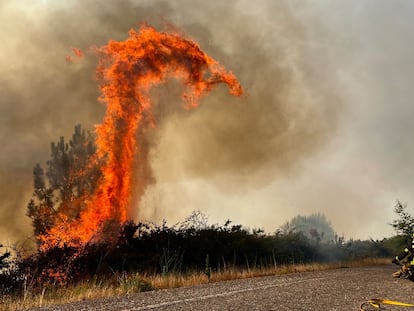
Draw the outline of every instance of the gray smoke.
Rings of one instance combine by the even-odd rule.
[[[391,233],[388,224],[392,218],[392,206],[397,198],[409,203],[413,196],[410,187],[414,180],[411,136],[412,61],[413,47],[409,40],[412,6],[405,1],[398,7],[385,1],[348,2],[274,1],[266,0],[255,2],[245,0],[217,2],[187,0],[175,1],[134,1],[72,0],[59,5],[53,1],[0,1],[0,35],[2,39],[0,91],[0,142],[3,148],[0,158],[0,196],[3,214],[0,225],[0,240],[5,243],[30,236],[30,227],[25,211],[32,189],[32,169],[36,162],[45,163],[49,156],[49,144],[63,135],[67,140],[78,122],[88,129],[101,122],[106,107],[97,101],[98,85],[94,78],[95,58],[91,54],[80,62],[68,63],[64,60],[74,46],[82,49],[103,45],[110,40],[124,40],[130,29],[146,21],[160,30],[170,23],[201,44],[201,48],[235,74],[247,92],[246,98],[236,99],[229,96],[223,86],[202,100],[199,109],[188,111],[181,108],[179,87],[174,81],[154,90],[158,127],[146,134],[151,143],[151,162],[157,182],[147,190],[137,209],[138,219],[178,221],[196,209],[204,210],[213,221],[221,222],[228,218],[248,226],[260,226],[272,231],[297,214],[324,213],[338,232],[348,237],[379,237]]]

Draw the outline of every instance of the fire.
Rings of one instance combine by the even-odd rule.
[[[83,58],[84,55],[81,49],[77,48],[72,48],[72,50],[74,54],[77,58]],[[65,57],[66,61],[70,63],[73,63],[74,62],[74,58],[71,56],[69,55]]]
[[[78,219],[69,219],[63,215],[46,235],[40,237],[43,249],[59,246],[78,246],[101,240],[106,231],[125,222],[131,209],[132,192],[137,182],[134,173],[138,166],[148,165],[147,160],[148,156],[146,148],[141,147],[137,140],[137,133],[141,133],[145,127],[154,126],[152,111],[152,103],[149,94],[152,87],[163,83],[170,78],[180,79],[185,87],[182,97],[187,108],[197,108],[199,99],[206,95],[221,83],[227,84],[231,96],[241,96],[243,91],[235,76],[216,61],[201,50],[198,44],[174,32],[160,32],[145,24],[138,31],[130,30],[128,39],[124,41],[111,41],[106,45],[96,49],[100,57],[97,68],[97,75],[100,81],[101,100],[107,104],[107,110],[102,124],[96,126],[97,161],[103,161],[102,177],[94,193],[87,198],[85,207]],[[82,57],[82,51],[73,49],[76,56]],[[145,181],[140,181],[140,186],[145,186]]]

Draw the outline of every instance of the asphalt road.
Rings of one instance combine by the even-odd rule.
[[[342,310],[346,311],[359,310],[360,304],[371,298],[380,298],[414,303],[414,283],[408,280],[392,278],[391,273],[397,270],[397,266],[389,265],[383,266],[356,268],[346,268],[323,271],[292,274],[222,282],[190,287],[140,293],[121,297],[79,302],[63,305],[33,309],[32,310],[82,311],[87,310],[139,311],[144,310],[206,310],[210,311],[221,310],[319,310]],[[402,310],[402,307],[386,306],[387,310]]]

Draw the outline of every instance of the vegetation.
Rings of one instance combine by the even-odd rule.
[[[46,172],[40,164],[36,164],[33,170],[34,184],[34,189],[32,197],[27,207],[27,215],[31,218],[35,237],[43,234],[52,227],[56,221],[56,217],[60,217],[64,214],[69,219],[77,219],[85,204],[84,200],[86,195],[92,193],[100,176],[99,165],[94,159],[95,150],[94,137],[90,132],[85,132],[80,125],[75,126],[72,138],[69,143],[65,143],[64,137],[60,137],[59,142],[51,142],[51,158],[46,164]]]
[[[209,279],[203,272],[181,273],[173,273],[163,276],[159,274],[151,274],[129,273],[115,274],[102,278],[97,277],[90,279],[86,279],[64,287],[50,286],[43,287],[42,291],[34,291],[30,289],[24,294],[17,296],[13,296],[3,295],[0,299],[0,311],[21,310],[36,307],[79,301],[87,299],[107,298],[156,289],[162,289],[197,285],[205,283],[272,275],[280,275],[290,273],[308,272],[347,267],[353,267],[383,264],[390,261],[387,259],[367,259],[367,260],[348,262],[341,262],[326,264],[316,263],[288,265],[281,265],[277,267],[270,267],[266,269],[253,269],[247,270],[227,268],[226,270],[217,271],[213,271]]]
[[[251,230],[227,220],[223,225],[209,224],[206,215],[198,211],[193,212],[188,218],[172,227],[163,224],[126,222],[114,233],[114,241],[87,244],[79,248],[62,246],[25,255],[20,251],[14,252],[0,245],[0,293],[4,310],[38,306],[52,302],[56,303],[80,299],[101,297],[107,295],[120,295],[132,292],[217,281],[227,279],[323,269],[366,262],[370,258],[382,258],[387,261],[408,244],[414,224],[414,219],[407,211],[406,206],[397,201],[395,211],[398,217],[392,224],[397,233],[395,237],[378,241],[346,240],[336,234],[324,215],[318,214],[307,216],[298,215],[271,234],[259,229]],[[71,140],[67,144],[62,136],[57,143],[51,143],[51,158],[46,165],[46,171],[38,163],[33,170],[34,184],[33,195],[27,207],[27,215],[31,218],[35,236],[43,235],[55,224],[57,215],[64,215],[71,219],[76,219],[84,207],[85,196],[93,192],[100,175],[100,164],[94,160],[95,149],[92,136],[77,125]]]
[[[398,218],[391,223],[391,224],[394,229],[399,235],[404,236],[409,240],[412,236],[414,232],[414,217],[409,214],[407,210],[407,204],[403,204],[399,201],[397,201],[394,210],[398,217]]]
[[[323,214],[318,213],[307,216],[298,215],[291,220],[285,223],[281,228],[284,232],[302,232],[305,236],[316,244],[336,241],[340,239],[337,234],[335,234],[334,230],[329,222]]]
[[[94,244],[86,245],[81,249],[65,247],[52,249],[24,257],[17,256],[7,273],[2,273],[3,283],[2,294],[24,295],[28,293],[41,293],[44,288],[72,286],[86,281],[125,275],[159,275],[165,277],[172,275],[187,275],[195,272],[203,274],[207,279],[213,279],[213,274],[225,271],[262,271],[279,268],[286,265],[300,265],[304,264],[346,262],[379,257],[388,258],[392,255],[387,247],[387,240],[379,241],[344,241],[340,240],[316,244],[300,232],[286,232],[279,231],[273,234],[266,234],[259,230],[249,230],[239,225],[233,225],[228,221],[222,225],[204,225],[200,227],[198,220],[204,217],[200,212],[195,212],[187,219],[178,225],[171,227],[149,223],[126,223],[119,234],[117,244]]]

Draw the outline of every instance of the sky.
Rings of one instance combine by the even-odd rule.
[[[389,224],[395,217],[393,210],[397,200],[408,204],[408,212],[414,202],[414,145],[411,138],[414,128],[413,116],[414,42],[411,38],[414,5],[411,1],[361,0],[342,1],[270,0],[255,1],[239,0],[220,2],[193,0],[168,1],[156,0],[74,0],[68,1],[26,0],[0,1],[0,37],[2,44],[0,52],[0,133],[0,243],[9,244],[31,238],[30,221],[26,215],[26,208],[33,191],[32,171],[36,162],[44,165],[50,155],[50,143],[64,136],[68,141],[77,123],[90,130],[102,121],[106,106],[97,100],[99,93],[95,74],[96,58],[91,54],[81,61],[69,63],[64,60],[74,46],[86,51],[93,46],[102,46],[110,40],[127,39],[128,30],[147,22],[161,31],[171,24],[199,43],[200,47],[237,76],[247,95],[240,99],[229,96],[223,86],[202,100],[199,108],[190,111],[181,108],[178,86],[173,81],[153,91],[154,100],[157,104],[157,127],[147,134],[151,143],[150,160],[156,182],[147,188],[143,197],[132,208],[136,220],[176,223],[198,209],[206,214],[210,222],[222,224],[228,219],[250,228],[262,228],[271,233],[295,216],[323,212],[337,233],[348,239],[384,238],[394,234]]]

